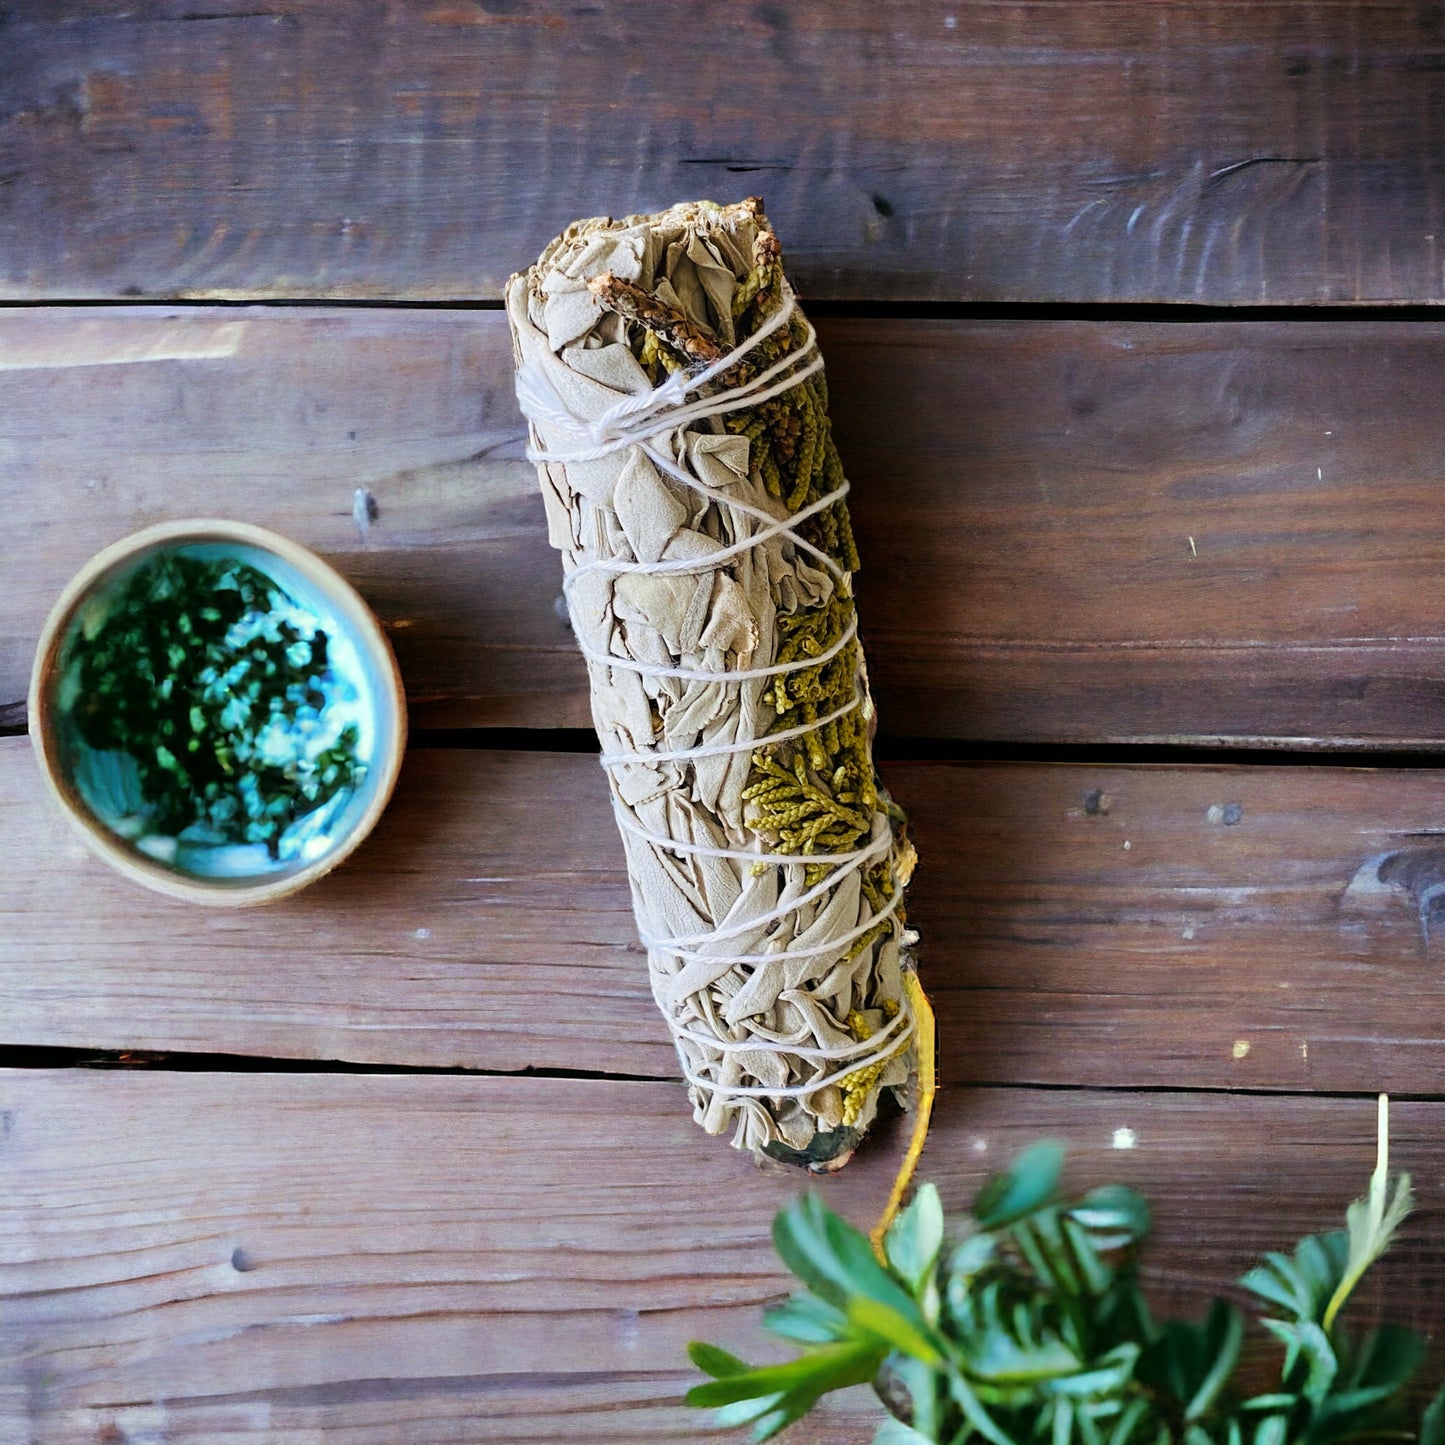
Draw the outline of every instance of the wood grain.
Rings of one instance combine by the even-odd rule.
[[[560,592],[560,564],[548,548],[533,468],[521,458],[524,430],[512,396],[510,353],[501,316],[475,313],[128,310],[124,313],[48,309],[0,314],[0,503],[23,546],[8,551],[0,643],[0,720],[23,721],[21,704],[41,623],[67,579],[100,547],[154,521],[218,514],[266,525],[324,554],[358,587],[388,628],[403,670],[414,720],[585,725],[585,679],[569,634],[553,606]]]
[[[688,1338],[707,1337],[754,1358],[782,1353],[761,1334],[759,1307],[786,1287],[766,1238],[772,1213],[798,1190],[798,1176],[767,1177],[680,1118],[673,1086],[594,1081],[247,1075],[106,1075],[77,1071],[0,1073],[6,1191],[0,1206],[0,1430],[31,1445],[324,1439],[354,1445],[723,1439],[677,1402],[693,1378],[682,1353]],[[1125,1180],[1146,1191],[1156,1211],[1149,1277],[1158,1304],[1195,1314],[1259,1255],[1304,1231],[1335,1227],[1373,1164],[1374,1101],[960,1089],[944,1095],[923,1164],[953,1210],[966,1206],[985,1173],[1043,1134],[1071,1144],[1070,1185]],[[1445,1105],[1396,1103],[1392,1161],[1413,1173],[1422,1205],[1359,1308],[1365,1318],[1387,1298],[1390,1317],[1426,1330],[1445,1326],[1445,1256],[1439,1247]],[[826,1199],[865,1228],[877,1214],[899,1143],[883,1137],[841,1177],[821,1184]],[[857,1445],[875,1408],[864,1391],[789,1437],[815,1445]]]
[[[1442,734],[1445,652],[1433,596],[1445,558],[1437,412],[1427,395],[1445,362],[1445,331],[1405,324],[983,324],[849,321],[828,326],[831,402],[861,540],[860,617],[885,729],[901,734],[1078,742],[1159,741],[1433,745]]]
[[[944,1077],[952,1082],[1121,1085],[1445,1094],[1440,898],[1445,869],[1441,783],[1432,771],[1238,767],[1120,768],[890,763],[884,777],[909,814],[923,861],[909,898],[910,921],[923,932],[923,974],[939,1015]],[[229,918],[150,895],[115,877],[81,850],[45,801],[24,739],[0,742],[0,826],[12,848],[0,891],[0,995],[7,1001],[0,1044],[238,1054],[503,1070],[537,1067],[673,1077],[677,1065],[649,992],[601,770],[585,755],[414,751],[378,833],[341,870],[293,899]]]
[[[673,1076],[676,1058],[651,996],[601,772],[591,757],[520,753],[412,752],[389,810],[372,836],[340,870],[297,896],[257,910],[211,911],[149,894],[92,860],[45,797],[25,739],[0,740],[0,829],[18,866],[0,881],[0,994],[5,997],[2,1043],[199,1051],[508,1070],[538,1067]]]
[[[152,0],[118,9],[100,0],[8,8],[0,41],[0,293],[14,297],[489,297],[573,217],[651,209],[697,195],[730,200],[761,189],[809,295],[934,300],[1296,302],[1439,300],[1442,92],[1445,34],[1435,8],[1411,3],[1207,3],[1203,0],[1011,3],[840,0],[670,7],[666,23],[636,0],[518,5],[509,0],[259,0],[244,7]]]
[[[1444,735],[1445,647],[1435,592],[1445,561],[1439,458],[1445,443],[1436,399],[1445,385],[1445,328],[1434,323],[1177,324],[830,321],[822,324],[835,420],[863,553],[861,618],[884,729],[898,735],[1049,741],[1284,741],[1296,745],[1436,746]],[[561,583],[511,393],[511,357],[502,317],[478,312],[149,309],[0,311],[0,499],[10,535],[0,613],[0,720],[16,723],[40,622],[67,579],[99,547],[144,524],[187,515],[230,515],[272,527],[322,552],[358,585],[392,630],[417,725],[588,726],[584,671],[555,606]]]

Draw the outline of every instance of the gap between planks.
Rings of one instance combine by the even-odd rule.
[[[0,1070],[43,1072],[66,1070],[152,1074],[316,1075],[374,1077],[439,1077],[494,1079],[553,1080],[576,1082],[662,1084],[682,1088],[677,1074],[630,1074],[570,1068],[530,1068],[511,1070],[457,1067],[358,1063],[344,1060],[293,1059],[240,1054],[150,1053],[0,1044]],[[1367,1101],[1378,1099],[1378,1093],[1365,1090],[1314,1090],[1199,1084],[1122,1084],[966,1079],[943,1088],[968,1092],[1072,1093],[1085,1091],[1091,1095],[1133,1097],[1199,1095],[1283,1100],[1304,1099]],[[1445,1103],[1444,1089],[1438,1092],[1396,1091],[1388,1096],[1398,1103]]]

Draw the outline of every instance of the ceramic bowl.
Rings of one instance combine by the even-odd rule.
[[[69,583],[49,616],[38,647],[29,694],[29,730],[49,788],[87,847],[127,877],[170,896],[222,907],[257,904],[291,894],[337,866],[369,833],[389,800],[405,750],[405,699],[391,647],[372,612],[342,576],[306,548],[260,527],[231,521],[195,520],[152,526],[101,551]],[[187,593],[184,605],[161,600],[174,579],[203,579],[207,593]],[[247,609],[242,597],[265,597],[267,606]],[[192,629],[208,628],[204,654]],[[201,705],[187,710],[176,697],[194,697]],[[275,677],[296,679],[287,693]]]

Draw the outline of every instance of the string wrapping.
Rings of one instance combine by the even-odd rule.
[[[725,208],[700,203],[647,217],[579,222],[552,243],[532,269],[508,282],[507,305],[518,363],[517,388],[547,509],[550,541],[562,552],[568,617],[589,669],[593,709],[655,997],[668,1023],[701,1125],[713,1133],[733,1128],[735,1144],[817,1167],[837,1167],[872,1120],[882,1091],[907,1084],[915,1025],[903,897],[914,854],[871,767],[872,712],[850,584],[857,562],[846,512],[847,484],[831,442],[818,341],[782,272],[777,243],[756,201]]]

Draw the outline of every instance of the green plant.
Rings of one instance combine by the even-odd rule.
[[[778,1213],[773,1236],[780,1257],[807,1288],[763,1317],[770,1331],[805,1347],[792,1362],[755,1369],[714,1345],[691,1345],[693,1362],[713,1379],[688,1393],[689,1404],[716,1408],[720,1426],[751,1425],[755,1440],[769,1439],[811,1409],[823,1393],[870,1382],[890,1414],[874,1437],[875,1445],[1176,1445],[1334,1445],[1347,1441],[1417,1439],[1424,1445],[1445,1445],[1445,1391],[1427,1408],[1418,1430],[1407,1429],[1404,1390],[1423,1356],[1423,1341],[1409,1330],[1387,1324],[1357,1336],[1339,1318],[1343,1304],[1411,1207],[1408,1175],[1389,1188],[1385,1104],[1381,1101],[1380,1157],[1366,1197],[1349,1206],[1346,1230],[1302,1238],[1291,1255],[1272,1253],[1240,1282],[1268,1311],[1260,1322],[1285,1348],[1278,1388],[1243,1399],[1234,1384],[1246,1323],[1238,1307],[1216,1298],[1202,1323],[1153,1319],[1138,1286],[1135,1265],[1150,1220],[1144,1200],[1127,1187],[1106,1187],[1069,1202],[1057,1197],[1063,1148],[1039,1143],[985,1184],[951,1244],[937,1189],[926,1183],[884,1236],[884,1260],[876,1258],[866,1238],[810,1195]]]
[[[236,557],[203,558],[172,550],[159,552],[139,566],[78,631],[72,646],[77,661],[73,715],[80,738],[94,750],[128,757],[150,829],[169,837],[197,827],[219,843],[264,844],[273,859],[279,857],[283,835],[296,821],[358,785],[366,769],[357,756],[358,729],[350,724],[333,737],[321,721],[334,685],[327,632],[266,574]]]

